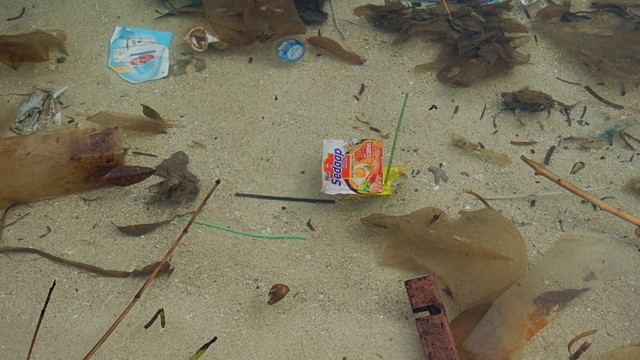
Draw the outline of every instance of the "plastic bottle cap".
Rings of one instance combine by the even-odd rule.
[[[279,44],[277,48],[277,54],[278,58],[282,60],[287,62],[291,62],[296,61],[303,57],[305,52],[305,48],[304,44],[300,41],[296,39],[286,39]]]

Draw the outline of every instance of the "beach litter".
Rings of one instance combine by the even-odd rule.
[[[18,115],[11,126],[10,130],[20,135],[27,134],[42,129],[54,126],[60,126],[62,121],[61,110],[62,102],[59,97],[69,88],[66,86],[50,90],[44,90],[36,89],[22,104],[18,110]]]
[[[398,179],[405,173],[405,169],[401,167],[392,167],[400,130],[408,99],[408,93],[405,93],[403,103],[395,131],[394,138],[388,163],[386,167],[382,166],[383,156],[382,141],[373,139],[354,140],[350,141],[330,139],[324,141],[322,163],[322,192],[331,195],[342,194],[349,196],[389,195],[396,191]]]
[[[169,48],[173,35],[172,33],[124,26],[116,26],[110,41],[108,66],[117,73],[120,77],[129,82],[134,83],[139,83],[151,80],[162,78],[168,75],[169,63]]]
[[[426,359],[451,360],[460,360],[455,342],[446,313],[446,309],[443,303],[437,284],[435,276],[433,274],[425,276],[404,281],[404,283],[423,348]]]

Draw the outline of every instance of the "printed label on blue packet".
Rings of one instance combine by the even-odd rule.
[[[115,30],[110,41],[108,66],[117,73],[124,79],[132,83],[138,83],[161,78],[168,75],[169,61],[169,48],[173,35],[172,33],[131,27],[120,26],[116,26]]]

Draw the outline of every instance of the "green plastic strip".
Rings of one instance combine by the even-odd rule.
[[[240,230],[234,229],[220,225],[196,219],[194,220],[194,224],[202,225],[230,232],[237,234],[248,236],[256,238],[275,239],[288,239],[307,240],[307,237],[303,235],[287,234],[262,234],[247,232]],[[191,220],[191,217],[187,216],[181,218],[187,221]]]
[[[395,153],[398,138],[400,129],[404,114],[408,98],[408,93],[405,93],[404,99],[400,115],[397,124],[396,128],[393,142],[390,156],[385,175],[383,182],[384,185],[387,185],[387,181],[388,181]]]

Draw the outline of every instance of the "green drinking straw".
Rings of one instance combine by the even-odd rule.
[[[304,235],[286,234],[262,234],[243,231],[230,228],[220,225],[196,219],[193,223],[210,227],[212,227],[217,229],[255,238],[276,239],[290,239],[305,240],[308,238]],[[187,221],[191,219],[188,215],[182,218],[182,220],[187,220]]]
[[[386,187],[391,169],[395,152],[400,129],[405,110],[408,98],[408,93],[405,93],[400,115],[397,124],[396,128],[393,142],[390,156],[383,183]]]

